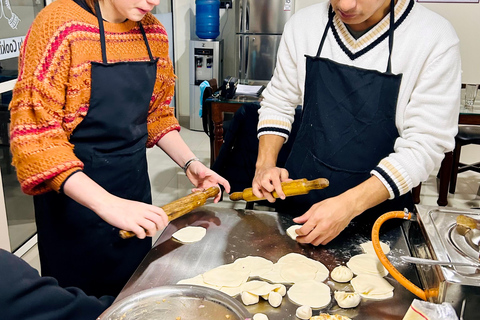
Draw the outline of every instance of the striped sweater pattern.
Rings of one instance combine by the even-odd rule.
[[[53,190],[58,191],[66,178],[74,172],[83,169],[83,164],[74,154],[74,145],[68,141],[74,130],[87,114],[89,107],[91,84],[91,61],[102,62],[99,28],[96,17],[79,6],[71,0],[57,0],[42,10],[31,25],[20,53],[18,80],[13,91],[13,97],[9,107],[11,115],[10,138],[13,161],[22,190],[27,194],[36,195]],[[172,63],[168,55],[168,39],[165,29],[153,15],[147,14],[142,21],[153,56],[158,59],[156,81],[150,103],[147,121],[148,134],[147,147],[153,147],[167,132],[181,129],[170,105],[174,91],[175,79]],[[104,22],[108,64],[123,61],[149,61],[149,55],[137,22],[127,21],[117,24]]]

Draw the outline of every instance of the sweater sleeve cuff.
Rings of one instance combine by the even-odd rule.
[[[65,171],[59,174],[45,183],[52,189],[57,192],[62,192],[63,190],[63,186],[66,181],[70,176],[76,172],[81,171],[77,166],[76,168],[72,168]]]
[[[266,118],[260,117],[257,129],[258,138],[263,135],[268,134],[272,134],[281,136],[285,138],[285,143],[287,142],[291,131],[292,125],[288,118],[280,116],[274,116]]]
[[[412,188],[412,182],[404,169],[397,163],[392,159],[383,159],[370,173],[380,179],[387,189],[390,195],[389,199],[393,199],[409,192]]]

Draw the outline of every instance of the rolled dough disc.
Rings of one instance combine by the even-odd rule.
[[[348,268],[356,275],[364,274],[377,275],[383,277],[387,275],[388,271],[382,264],[376,255],[366,254],[362,254],[351,257],[347,264]]]
[[[360,244],[360,246],[363,252],[367,254],[377,255],[376,254],[376,252],[374,250],[372,241],[370,241]],[[380,245],[384,254],[388,254],[390,252],[390,248],[389,245],[383,242],[380,242]]]
[[[270,271],[273,267],[273,262],[269,260],[262,257],[256,256],[246,256],[248,257],[240,258],[236,259],[233,264],[233,269],[238,270],[244,270],[250,272],[250,277],[257,277]]]
[[[382,300],[387,299],[393,296],[393,292],[394,288],[388,281],[381,277],[375,275],[361,274],[350,281],[355,291],[362,297],[373,300]]]
[[[221,287],[237,287],[241,285],[247,281],[249,276],[250,272],[241,270],[233,270],[233,264],[228,264],[226,265],[222,265],[216,268],[212,269],[208,271],[203,274],[203,279],[205,283]]]
[[[188,226],[186,227],[181,229],[175,232],[172,236],[174,238],[179,241],[183,243],[192,243],[200,241],[206,234],[206,229],[202,227],[198,226]]]
[[[314,309],[319,309],[323,308],[329,304],[331,300],[331,295],[329,286],[321,282],[314,280],[309,280],[296,283],[287,291],[287,295],[291,302],[299,306],[308,306]]]

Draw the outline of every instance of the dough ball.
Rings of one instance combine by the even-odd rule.
[[[297,308],[296,312],[296,316],[301,319],[303,320],[307,320],[311,318],[312,316],[312,308],[309,307],[304,305]]]
[[[256,313],[255,315],[254,313],[253,320],[268,320],[268,316],[262,313]]]
[[[354,292],[336,291],[335,291],[334,296],[335,300],[336,300],[338,305],[342,308],[353,308],[359,305],[361,298],[359,294]]]
[[[343,283],[348,282],[353,278],[353,273],[348,267],[344,266],[337,266],[337,267],[333,269],[330,275],[331,277],[334,281]]]
[[[291,225],[286,231],[286,233],[291,239],[296,240],[297,235],[296,230],[302,227],[302,225]]]
[[[254,294],[248,293],[250,292],[243,291],[241,294],[241,298],[244,305],[251,305],[255,304],[259,302],[259,296]]]
[[[372,241],[370,241],[360,244],[360,246],[362,250],[365,254],[371,254],[376,255],[376,253],[374,250]],[[380,242],[380,245],[384,254],[388,254],[390,252],[390,248],[389,245],[383,242]]]
[[[269,294],[268,300],[269,304],[273,307],[275,308],[279,306],[282,302],[282,297],[280,293],[273,291]]]
[[[182,243],[192,243],[200,241],[206,234],[206,229],[202,227],[198,226],[188,226],[177,231],[171,236]]]

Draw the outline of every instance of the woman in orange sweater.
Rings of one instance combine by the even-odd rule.
[[[164,28],[150,12],[160,0],[56,0],[39,13],[27,34],[20,57],[18,81],[14,89],[11,105],[11,147],[19,181],[24,192],[34,196],[35,209],[42,274],[55,277],[62,286],[77,286],[90,295],[117,295],[151,246],[151,237],[169,222],[162,209],[151,205],[150,184],[147,171],[146,147],[160,146],[183,169],[196,188],[207,188],[221,183],[228,193],[230,187],[227,181],[206,167],[198,160],[179,135],[180,127],[169,105],[174,91],[175,78],[171,61],[168,56],[168,39]],[[138,237],[124,240],[118,236],[118,229],[133,231]]]

